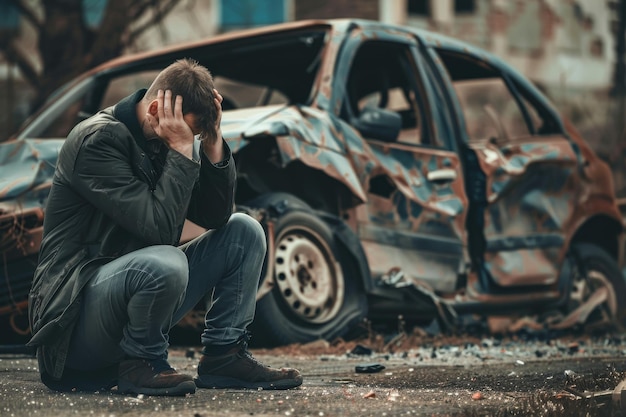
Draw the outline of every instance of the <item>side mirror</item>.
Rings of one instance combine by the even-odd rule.
[[[361,112],[358,118],[353,119],[352,124],[364,137],[389,142],[395,141],[399,134],[402,126],[402,120],[400,114],[396,112],[379,108],[373,108],[365,107]]]

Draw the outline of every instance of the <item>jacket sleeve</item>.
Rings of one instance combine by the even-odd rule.
[[[133,160],[131,149],[134,139],[130,136],[120,136],[106,130],[100,130],[85,139],[77,155],[71,177],[71,184],[80,195],[124,228],[150,245],[159,244],[178,244],[187,209],[200,168],[199,164],[174,151],[168,152],[161,176],[156,184],[151,187],[145,179],[139,178],[132,165],[141,165]]]
[[[233,211],[236,179],[236,168],[229,145],[224,141],[225,163],[220,166],[213,165],[200,148],[201,167],[198,181],[194,189],[187,215],[188,220],[206,229],[215,229],[226,223]]]

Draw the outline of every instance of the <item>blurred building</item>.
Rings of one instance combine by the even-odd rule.
[[[129,52],[153,49],[161,46],[214,35],[221,32],[302,19],[348,17],[363,18],[433,30],[461,39],[491,51],[513,65],[557,99],[564,99],[570,91],[606,90],[612,86],[616,58],[615,40],[618,0],[182,0],[161,24],[152,28],[139,37]],[[29,95],[16,68],[8,64],[0,52],[0,88],[4,93],[0,99],[0,114],[10,115],[7,120],[0,120],[0,138],[7,129],[6,123],[14,123],[27,113]],[[37,58],[35,31],[6,0],[0,0],[0,40],[9,37],[18,38],[18,44],[34,62]],[[108,0],[83,0],[85,23],[97,29]],[[24,0],[33,5],[41,4],[41,0]],[[6,106],[11,106],[11,111],[6,112]]]
[[[509,62],[538,84],[571,88],[599,89],[611,87],[615,60],[615,30],[618,1],[580,0],[223,0],[212,2],[221,19],[216,22],[216,30],[221,31],[261,25],[283,20],[298,20],[312,18],[353,17],[378,20],[388,23],[401,24],[435,31],[464,40],[490,51]]]
[[[617,19],[617,1],[579,0],[402,0],[393,2],[381,2],[381,20],[433,30],[464,40],[491,51],[513,65],[538,84],[571,88],[605,88],[612,84],[615,56],[615,36],[611,26]]]

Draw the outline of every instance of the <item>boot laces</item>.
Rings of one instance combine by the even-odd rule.
[[[162,358],[157,358],[159,359],[147,360],[147,362],[155,373],[161,373],[165,371],[173,370],[173,369],[166,359]]]
[[[263,364],[258,361],[248,350],[248,343],[251,338],[250,332],[246,332],[238,339],[237,343],[240,347],[239,356],[247,358],[259,366],[263,366]]]

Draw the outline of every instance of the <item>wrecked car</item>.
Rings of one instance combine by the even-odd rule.
[[[295,22],[219,35],[202,41],[116,59],[94,69],[59,90],[11,139],[0,146],[0,225],[3,265],[0,282],[0,317],[16,333],[27,334],[26,299],[40,243],[46,200],[59,148],[73,124],[147,85],[160,70],[177,58],[190,57],[209,68],[224,99],[222,129],[238,166],[237,209],[258,218],[267,233],[268,251],[259,287],[257,310],[252,331],[257,342],[274,345],[342,337],[365,319],[384,320],[399,317],[424,321],[440,318],[452,326],[458,314],[495,315],[559,312],[549,325],[558,328],[595,323],[622,323],[626,309],[625,282],[620,270],[624,233],[609,169],[533,84],[500,59],[476,47],[432,32],[362,20],[341,19]],[[178,326],[196,326],[203,316],[200,306]],[[204,231],[188,223],[180,240],[186,241]]]

